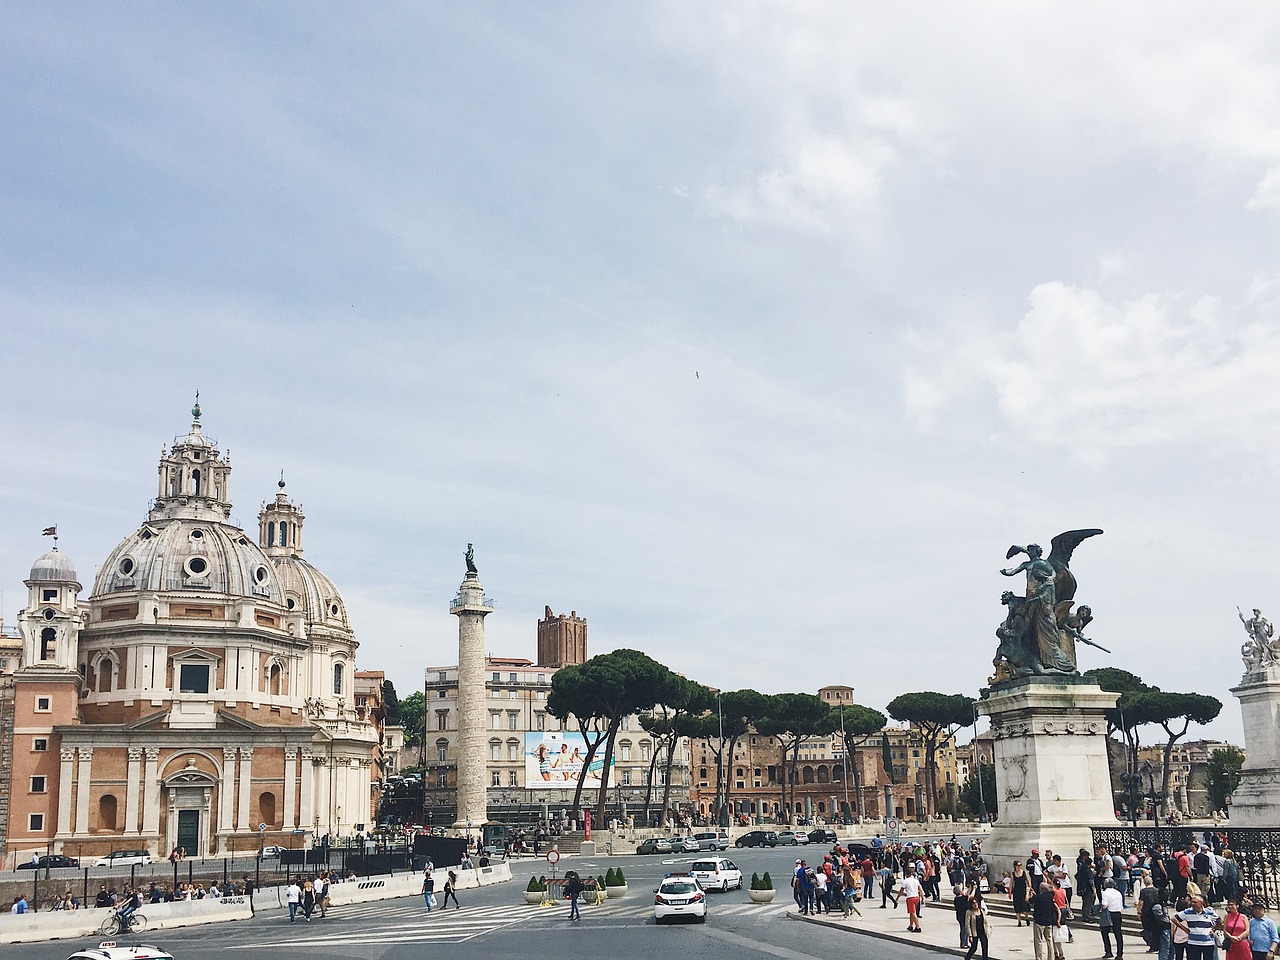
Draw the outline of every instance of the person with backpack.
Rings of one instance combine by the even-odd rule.
[[[579,909],[579,898],[585,890],[585,886],[576,871],[570,871],[567,877],[565,891],[570,900],[570,912],[568,917],[569,921],[581,920]]]
[[[422,894],[427,911],[431,912],[435,904],[434,889],[434,880],[432,872],[429,867],[424,874],[422,889]]]

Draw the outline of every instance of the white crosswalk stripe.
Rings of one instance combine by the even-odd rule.
[[[356,929],[343,929],[348,923],[331,925],[325,920],[323,944],[328,945],[350,945],[392,943],[461,942],[489,933],[496,929],[536,917],[540,907],[524,905],[505,905],[497,907],[425,911],[419,901],[416,911],[398,907],[392,910],[379,910],[376,916],[353,917],[347,922],[354,926],[360,920],[368,921]],[[227,949],[244,950],[280,946],[296,946],[300,937],[282,935],[279,939],[257,941],[251,944],[228,946]]]

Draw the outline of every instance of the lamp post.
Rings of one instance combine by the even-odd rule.
[[[1125,788],[1125,794],[1129,810],[1132,828],[1136,831],[1138,819],[1137,802],[1144,796],[1143,789],[1142,774],[1136,770],[1127,770],[1119,776]]]
[[[723,716],[721,702],[721,694],[717,690],[717,708],[718,716],[720,749],[717,754],[717,769],[716,822],[722,828],[727,828],[727,792],[724,781],[724,756],[725,744],[723,734]]]
[[[841,738],[842,751],[844,758],[844,769],[842,778],[844,797],[844,806],[846,815],[851,815],[851,811],[849,806],[848,787],[848,780],[850,768],[850,761],[848,745],[845,735],[844,719],[843,712],[843,702],[840,706]]]
[[[973,705],[973,728],[974,732],[973,745],[973,757],[978,784],[979,800],[979,823],[987,822],[982,771],[981,751],[978,741],[977,725],[979,716],[976,701]]]
[[[1149,760],[1143,764],[1142,773],[1145,777],[1147,782],[1147,792],[1151,805],[1151,814],[1154,832],[1154,845],[1159,847],[1159,829],[1158,808],[1156,804],[1156,790],[1154,778],[1154,768]]]

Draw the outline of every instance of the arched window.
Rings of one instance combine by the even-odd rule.
[[[99,693],[110,692],[114,686],[114,661],[108,656],[100,656],[97,660],[95,674],[96,684],[93,688]]]
[[[288,524],[282,521],[279,525],[279,546],[286,546],[288,542]]]
[[[275,825],[276,821],[276,799],[274,794],[270,792],[263,792],[259,798],[259,810],[260,822],[265,822],[269,827]]]
[[[199,470],[192,470],[192,489],[191,491],[193,495],[199,495],[200,491],[200,485],[201,475]]]
[[[832,769],[832,778],[833,782],[842,782],[844,778],[844,769],[842,765],[835,765]]]
[[[499,741],[494,740],[489,743],[489,759],[492,761],[499,761],[501,745]]]
[[[284,682],[284,673],[281,664],[277,662],[272,662],[269,668],[268,679],[268,691],[271,696],[280,696],[286,693]]]
[[[829,783],[829,775],[827,765],[819,765],[817,768],[817,783]]]
[[[107,794],[101,797],[98,806],[99,831],[117,831],[117,801],[113,795]]]
[[[56,656],[57,630],[51,627],[45,627],[41,633],[41,647],[40,660],[54,660]]]
[[[343,691],[344,677],[344,664],[338,663],[333,666],[333,691],[335,695],[342,695]]]
[[[269,521],[267,527],[267,534],[268,546],[271,547],[275,545],[275,525],[274,521]]]
[[[806,784],[810,784],[815,782],[815,775],[814,768],[811,766],[805,765],[802,770],[802,782]]]
[[[518,761],[520,758],[520,746],[519,741],[511,740],[507,742],[508,752],[508,761]]]

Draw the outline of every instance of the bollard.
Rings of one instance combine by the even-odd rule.
[[[81,908],[87,908],[88,904],[88,893],[89,869],[86,865],[83,870],[83,886],[81,904]]]

